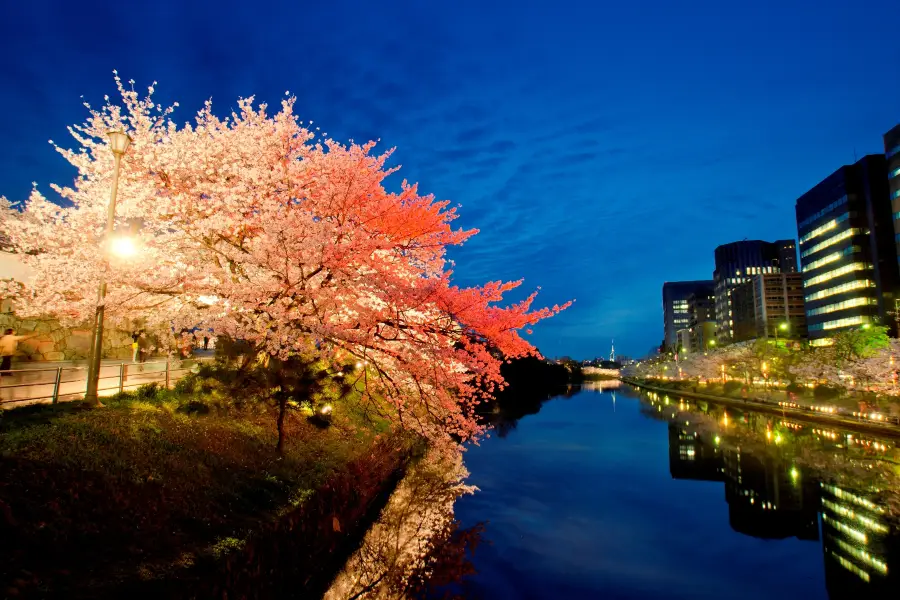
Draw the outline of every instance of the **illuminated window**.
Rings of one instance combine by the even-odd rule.
[[[856,298],[831,304],[808,311],[808,316],[813,316],[821,314],[826,314],[854,307],[872,305],[877,305],[877,300],[873,298]]]
[[[824,298],[849,291],[871,287],[875,287],[874,281],[870,280],[857,280],[821,290],[805,297],[805,301],[809,302]]]
[[[898,189],[891,193],[891,198],[893,199],[900,198],[900,189]]]
[[[802,221],[798,224],[798,228],[802,228],[807,225],[811,224],[812,222],[838,207],[848,202],[848,198],[846,195],[825,207]]]
[[[833,345],[834,341],[832,338],[821,338],[810,341],[810,346],[816,347],[820,347],[829,346]]]
[[[808,328],[810,331],[825,330],[829,330],[844,327],[859,325],[870,322],[870,318],[867,316],[853,316],[815,324],[811,324]]]
[[[847,256],[861,251],[861,247],[854,245],[855,246],[850,246],[839,252],[836,252],[819,259],[803,266],[803,272],[808,272],[820,267],[834,262],[840,259],[844,256]]]
[[[900,168],[896,168],[889,172],[889,179],[892,179],[900,175]]]
[[[851,228],[821,242],[801,253],[801,258],[804,258],[820,250],[831,246],[854,235],[861,233],[861,229],[857,228]]]
[[[800,245],[810,240],[836,228],[838,224],[849,219],[851,213],[848,212],[812,230],[802,237],[800,239]]]
[[[804,287],[810,287],[832,279],[852,272],[871,268],[871,266],[863,262],[855,262],[840,267],[828,272],[822,273],[804,282]]]

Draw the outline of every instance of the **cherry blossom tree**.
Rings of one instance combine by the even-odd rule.
[[[171,116],[178,103],[165,108],[155,102],[153,85],[143,97],[115,76],[121,103],[109,100],[98,110],[87,104],[87,122],[69,128],[77,148],[53,147],[78,170],[72,186],[51,186],[61,199],[52,202],[36,189],[21,207],[3,209],[3,231],[35,274],[23,289],[10,287],[5,293],[17,293],[17,312],[50,314],[67,323],[84,323],[95,312],[98,280],[104,275],[110,287],[105,302],[107,319],[123,324],[138,318],[174,342],[177,332],[208,330],[248,342],[256,349],[280,360],[298,356],[342,367],[353,361],[359,366],[355,382],[372,408],[434,441],[473,437],[481,431],[472,414],[475,403],[504,385],[499,369],[503,359],[537,353],[520,333],[568,305],[532,310],[535,293],[512,305],[502,305],[504,296],[522,283],[495,281],[467,289],[454,285],[446,248],[463,243],[478,231],[452,228],[457,209],[403,181],[396,193],[385,190],[385,179],[399,170],[385,165],[392,152],[373,154],[375,143],[344,145],[318,134],[311,121],[303,125],[294,112],[295,97],[287,95],[274,115],[251,97],[238,100],[232,114],[220,119],[208,100],[192,122],[179,127]],[[133,140],[122,161],[115,234],[135,241],[136,254],[128,259],[112,256],[104,231],[114,161],[105,137],[110,130],[124,130]]]

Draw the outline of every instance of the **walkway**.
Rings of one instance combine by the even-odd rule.
[[[9,376],[0,377],[0,408],[13,408],[29,404],[76,400],[84,397],[87,375],[87,360],[47,362],[42,361],[17,363]],[[196,367],[201,362],[212,360],[209,352],[202,352],[197,356],[184,360],[159,358],[142,363],[108,359],[101,362],[98,396],[109,396],[122,391],[132,390],[143,385],[155,382],[162,386],[169,386]]]

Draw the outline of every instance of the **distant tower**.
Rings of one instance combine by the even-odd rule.
[[[609,358],[610,362],[615,362],[616,355],[615,354],[614,340],[613,338],[611,345],[611,350]]]

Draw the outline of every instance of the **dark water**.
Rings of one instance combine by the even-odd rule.
[[[617,393],[585,390],[544,403],[537,414],[501,424],[501,432],[468,451],[464,460],[480,492],[460,499],[454,508],[463,528],[487,521],[484,538],[471,559],[477,572],[459,590],[467,597],[514,598],[821,599],[900,599],[897,530],[892,526],[883,488],[891,476],[896,452],[891,443],[761,415],[728,411],[714,406],[678,405],[678,399],[650,398],[622,388]]]

